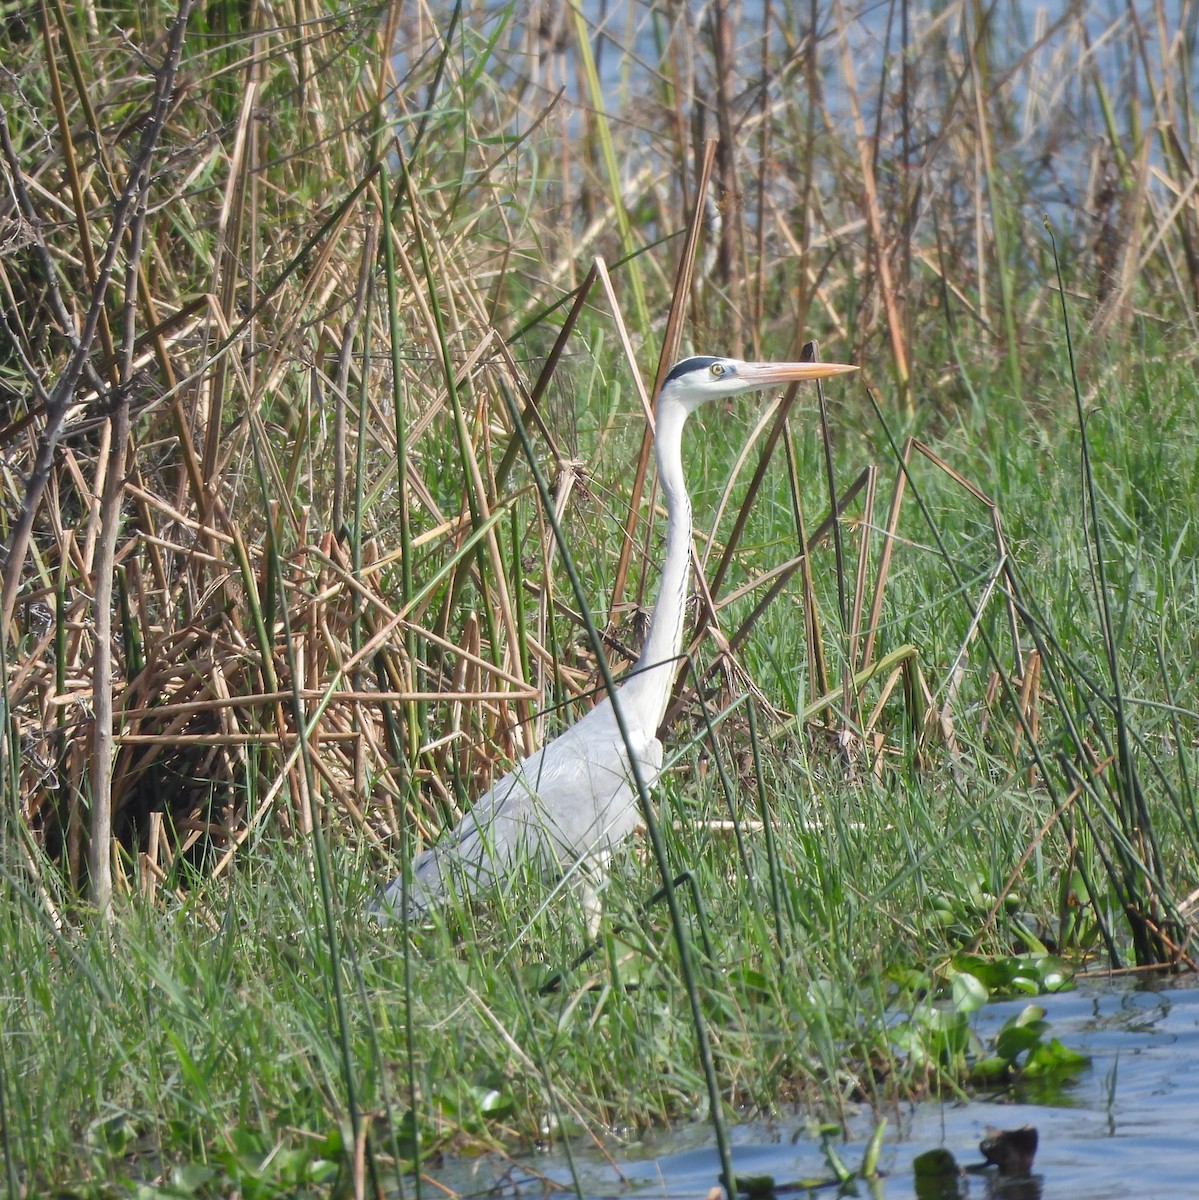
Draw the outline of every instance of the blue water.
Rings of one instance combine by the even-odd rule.
[[[763,0],[745,0],[729,9],[736,117],[746,120],[758,105],[764,42],[770,49],[766,93],[773,104],[816,102],[850,148],[854,143],[842,53],[843,29],[864,129],[878,133],[881,176],[919,168],[923,190],[948,194],[964,171],[945,129],[974,120],[970,88],[948,109],[983,14],[987,13],[986,66],[992,105],[993,147],[998,172],[1015,172],[1031,228],[1047,213],[1057,228],[1088,227],[1095,172],[1114,178],[1097,82],[1114,98],[1113,115],[1123,153],[1133,156],[1141,135],[1126,127],[1131,119],[1143,130],[1154,121],[1154,94],[1164,89],[1163,72],[1179,96],[1199,74],[1198,10],[1177,0],[998,0],[985,4],[914,3],[909,8],[907,53],[913,65],[909,147],[901,151],[903,121],[898,108],[904,53],[901,6],[888,0],[844,0],[840,26],[830,3],[819,2],[813,31],[809,0],[773,0],[768,9]],[[580,0],[622,166],[630,177],[660,156],[661,70],[680,43],[698,47],[694,63],[695,109],[707,112],[705,134],[715,134],[715,119],[700,100],[710,99],[714,89],[708,4],[633,0]],[[583,135],[586,101],[569,23],[550,24],[534,35],[517,7],[494,0],[470,8],[460,30],[464,60],[474,68],[483,54],[494,82],[524,97],[528,120],[563,89],[551,127],[569,140]],[[820,82],[817,96],[808,97],[804,73],[787,64],[799,43],[814,33]],[[429,44],[401,40],[395,57],[399,76],[431,58]],[[1151,178],[1148,185],[1165,212],[1177,195]],[[756,140],[750,137],[740,149],[747,177],[752,177]],[[1159,140],[1151,136],[1146,147],[1151,165],[1162,161]],[[444,27],[451,5],[434,5]],[[486,130],[489,114],[479,114],[480,128]],[[507,133],[525,132],[520,119]]]
[[[1002,1099],[923,1103],[888,1113],[887,1141],[880,1162],[883,1179],[856,1183],[857,1195],[897,1200],[917,1197],[911,1160],[930,1149],[945,1147],[961,1165],[982,1162],[977,1146],[990,1128],[1012,1129],[1031,1123],[1040,1133],[1032,1180],[1004,1182],[992,1172],[965,1177],[960,1196],[1030,1200],[1172,1200],[1199,1195],[1199,990],[1138,988],[1086,981],[1074,991],[1041,999],[1053,1037],[1092,1057],[1067,1088],[1055,1090],[1052,1103]],[[704,1198],[721,1172],[709,1127],[699,1124],[658,1135],[652,1143],[607,1146],[610,1160],[579,1142],[574,1159],[588,1200],[619,1197]],[[733,1130],[735,1171],[774,1177],[777,1184],[804,1177],[827,1177],[829,1172],[807,1122],[799,1114],[788,1120],[743,1122]],[[573,1191],[565,1157],[558,1151],[510,1165],[491,1158],[449,1165],[434,1173],[441,1184],[460,1196],[540,1194],[539,1176]],[[866,1111],[852,1121],[850,1140],[837,1149],[851,1169],[858,1164],[875,1118]],[[976,1029],[985,1039],[1024,1006],[1022,1001],[992,1005],[977,1014]]]

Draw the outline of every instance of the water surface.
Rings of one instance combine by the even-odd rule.
[[[930,1149],[944,1147],[963,1165],[982,1162],[977,1146],[990,1127],[1009,1129],[1031,1124],[1039,1131],[1039,1146],[1031,1181],[1001,1180],[993,1171],[964,1178],[960,1196],[1016,1200],[1150,1200],[1199,1196],[1199,990],[1086,981],[1070,992],[1042,998],[1051,1036],[1091,1057],[1090,1065],[1074,1073],[1069,1084],[1052,1088],[1049,1102],[1030,1093],[961,1102],[926,1102],[888,1113],[887,1141],[879,1164],[886,1176],[875,1183],[857,1182],[857,1196],[902,1200],[918,1197],[911,1160]],[[721,1169],[708,1125],[695,1125],[660,1134],[649,1144],[610,1146],[611,1162],[580,1142],[574,1158],[588,1200],[613,1197],[705,1198]],[[801,1115],[787,1120],[746,1122],[732,1129],[736,1173],[773,1176],[777,1183],[829,1175],[818,1144]],[[491,1159],[451,1164],[431,1174],[459,1195],[529,1196],[541,1193],[540,1175],[573,1191],[565,1155],[557,1151],[527,1160],[528,1172]],[[975,1029],[988,1040],[1026,1001],[990,1004],[976,1016]],[[852,1125],[850,1142],[837,1148],[847,1166],[858,1166],[873,1116],[864,1112]],[[819,1196],[838,1194],[828,1187]]]

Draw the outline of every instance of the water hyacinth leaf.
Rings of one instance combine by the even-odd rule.
[[[1021,1026],[1007,1025],[1000,1031],[995,1044],[996,1055],[1011,1065],[1021,1054],[1030,1050],[1039,1043],[1045,1026],[1043,1022]]]
[[[887,978],[892,982],[902,991],[917,995],[929,992],[933,987],[933,979],[929,972],[913,967],[894,965],[887,971]]]
[[[1022,1072],[1026,1077],[1033,1078],[1075,1070],[1085,1066],[1091,1061],[1089,1057],[1065,1046],[1055,1037],[1046,1042],[1041,1042],[1031,1051]]]
[[[1029,1004],[1024,1007],[1019,1014],[1007,1023],[1019,1026],[1043,1022],[1047,1012],[1043,1006],[1035,1004]]]
[[[917,1179],[932,1179],[957,1176],[959,1172],[959,1167],[952,1153],[945,1148],[935,1148],[916,1156],[913,1160],[913,1171]]]
[[[914,1011],[912,1019],[916,1025],[936,1033],[948,1033],[968,1029],[967,1014],[952,1008],[941,1007],[929,1004],[921,1006]]]
[[[915,1013],[905,1035],[903,1028],[896,1030],[892,1035],[897,1047],[905,1051],[914,1063],[935,1062],[942,1066],[964,1065],[962,1061],[973,1040],[966,1013],[950,1009],[924,1006]]]
[[[474,1087],[473,1091],[478,1109],[482,1115],[490,1119],[499,1119],[508,1115],[513,1111],[514,1105],[512,1097],[504,1089],[493,1087]]]
[[[953,956],[951,963],[952,968],[958,972],[967,972],[974,976],[986,987],[991,990],[997,990],[1003,987],[1010,977],[1010,970],[1004,966],[1004,959],[985,958],[979,955],[960,953]]]
[[[1058,990],[1069,981],[1069,973],[1061,961],[1042,950],[1021,955],[987,959],[977,955],[961,954],[953,956],[952,965],[956,970],[970,973],[980,980],[993,996],[1020,994],[1034,995],[1047,990]]]
[[[974,975],[967,972],[961,972],[952,977],[952,996],[954,1008],[959,1013],[968,1014],[976,1011],[986,1004],[989,998],[988,988]]]
[[[770,1175],[753,1175],[737,1174],[736,1183],[737,1194],[747,1200],[772,1200],[776,1193],[776,1185],[774,1177]]]
[[[1008,991],[1013,994],[1028,995],[1037,995],[1043,990],[1037,978],[1025,975],[1017,975],[1012,978]]]
[[[971,1083],[982,1084],[992,1083],[1007,1077],[1011,1070],[1012,1065],[1010,1060],[998,1054],[979,1060],[971,1066],[969,1076]]]
[[[911,1024],[907,1023],[895,1028],[891,1034],[892,1045],[898,1054],[907,1058],[913,1066],[919,1067],[928,1061],[926,1040],[921,1031]]]
[[[1041,939],[1021,920],[1013,915],[1011,919],[1011,926],[1013,931],[1025,945],[1029,955],[1039,958],[1049,956],[1049,949]]]
[[[1072,983],[1072,973],[1064,962],[1056,956],[1048,955],[1037,961],[1038,974],[1042,989],[1047,992],[1055,992],[1069,988]]]

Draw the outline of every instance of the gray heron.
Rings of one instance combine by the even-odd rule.
[[[417,919],[444,902],[452,892],[465,899],[500,884],[525,857],[533,857],[542,871],[562,876],[581,869],[586,889],[603,872],[613,847],[627,837],[641,819],[637,791],[631,777],[630,756],[635,759],[645,785],[652,785],[661,771],[664,750],[658,736],[678,669],[690,568],[693,518],[682,466],[682,433],[690,413],[707,402],[795,381],[820,379],[856,370],[853,366],[821,363],[747,362],[725,357],[697,356],[683,359],[670,370],[657,397],[655,443],[658,477],[667,513],[666,545],[658,596],[643,650],[614,693],[595,705],[584,717],[518,764],[482,794],[450,833],[414,858],[409,869],[408,916]],[[403,875],[386,886],[375,911],[384,919],[401,915]],[[630,739],[625,743],[612,705],[619,705]]]

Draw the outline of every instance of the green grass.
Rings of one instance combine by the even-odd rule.
[[[838,494],[872,466],[876,484],[850,499],[840,525],[843,573],[822,522],[830,502],[815,393],[802,393],[745,522],[716,602],[800,553],[800,512],[811,559],[758,616],[759,586],[719,610],[725,637],[749,623],[734,673],[714,673],[715,641],[702,640],[671,731],[657,806],[694,977],[702,1036],[649,842],[637,838],[616,856],[598,945],[590,948],[577,895],[526,872],[498,895],[409,932],[374,925],[365,908],[417,840],[430,838],[521,750],[526,723],[547,738],[587,707],[601,675],[580,608],[629,647],[654,592],[661,531],[644,501],[635,515],[628,582],[612,607],[644,422],[616,325],[623,315],[639,370],[651,380],[694,190],[692,116],[718,64],[706,35],[658,11],[658,64],[610,28],[600,51],[620,79],[603,119],[576,101],[597,50],[582,19],[545,31],[464,5],[417,29],[399,8],[313,14],[291,5],[266,29],[232,8],[194,13],[180,67],[193,101],[172,107],[152,169],[145,246],[116,235],[118,265],[78,403],[55,451],[4,641],[5,715],[0,1136],[11,1188],[68,1195],[354,1195],[387,1188],[436,1154],[559,1141],[796,1104],[826,1115],[1013,1078],[1034,1056],[1003,1058],[970,1040],[968,1013],[985,997],[1043,991],[1088,965],[1192,965],[1188,897],[1199,870],[1195,691],[1199,429],[1193,334],[1193,212],[1173,209],[1187,157],[1142,140],[1150,124],[1187,136],[1189,75],[1175,48],[1142,54],[1123,24],[1107,40],[1146,63],[1155,114],[1082,106],[1094,85],[1079,26],[1068,22],[1032,54],[1016,29],[915,21],[912,70],[874,94],[864,59],[853,77],[833,35],[743,53],[708,119],[739,130],[733,160],[716,157],[723,224],[705,229],[681,347],[791,358],[806,335],[863,373],[826,389]],[[49,72],[40,31],[5,27],[21,97],[5,104],[12,155],[40,223],[1,261],[6,422],[3,534],[11,538],[68,344],[47,278],[83,313],[95,282],[86,247],[113,237],[108,175],[123,179],[146,79],[173,8],[138,8],[138,48],[51,4],[46,11],[59,71]],[[715,529],[714,515],[761,405],[743,402],[699,414],[683,446],[709,580],[732,533],[758,460],[752,448]],[[87,861],[94,787],[95,688],[104,655],[112,665],[115,892],[110,923]],[[1039,215],[1063,129],[1119,167],[1061,219],[1062,277]],[[125,509],[99,530],[103,425],[123,397],[133,416]],[[571,483],[561,522],[580,579],[571,587],[508,409],[533,393],[529,439],[552,492]],[[913,453],[874,626],[869,619],[903,439],[916,436],[960,478]],[[101,531],[116,538],[116,588],[93,577],[90,546]],[[113,606],[113,645],[95,646],[96,606]],[[613,292],[587,276],[597,252],[607,258]],[[869,155],[841,115],[858,106]],[[400,59],[377,31],[399,21]],[[1022,95],[1049,106],[1016,120]]]
[[[1048,938],[1058,914],[1064,831],[1059,824],[1016,878],[1015,896],[988,926],[984,917],[1052,806],[1007,747],[1013,724],[998,711],[980,732],[986,665],[973,663],[954,708],[961,753],[955,770],[940,745],[917,752],[897,728],[881,779],[860,771],[855,785],[828,735],[811,732],[762,741],[762,792],[776,828],[777,905],[766,841],[758,830],[742,834],[753,877],[746,877],[731,833],[711,834],[704,821],[761,817],[743,707],[722,722],[716,748],[734,785],[731,811],[709,753],[684,741],[660,797],[671,862],[694,873],[702,912],[683,888],[714,1061],[728,1101],[771,1110],[794,1100],[836,1114],[843,1105],[957,1085],[953,1060],[899,1053],[892,1020],[921,1006],[922,988],[948,988],[953,955],[975,945],[993,959],[1029,950],[1026,931]],[[227,879],[194,888],[184,906],[122,905],[113,929],[54,933],[29,896],[5,911],[5,1066],[9,1143],[25,1178],[83,1190],[156,1176],[170,1162],[207,1168],[201,1195],[259,1179],[265,1195],[352,1159],[329,951],[310,863],[263,847]],[[352,1063],[378,1155],[390,1154],[382,1114],[391,1114],[402,1154],[411,1147],[406,1037],[412,1033],[417,1120],[424,1152],[536,1140],[610,1127],[640,1127],[704,1110],[704,1084],[665,909],[644,909],[657,879],[635,845],[617,858],[600,951],[543,996],[538,988],[584,947],[582,916],[569,892],[538,913],[547,885],[523,879],[505,903],[449,916],[445,928],[417,932],[411,963],[413,1011],[405,1012],[399,931],[375,928],[361,914],[381,874],[371,859],[337,850],[333,874]],[[1064,420],[1040,422],[1033,437],[988,441],[980,428],[944,436],[947,456],[960,438],[1006,479],[1004,513],[1027,590],[1056,641],[1087,671],[1098,671],[1094,610],[1079,525],[1077,431]],[[1160,703],[1165,694],[1154,647],[1163,630],[1194,633],[1189,490],[1167,488],[1140,540],[1111,561],[1112,596],[1126,613],[1122,651],[1128,697]],[[918,646],[933,691],[969,622],[971,594],[946,600],[947,573],[928,547],[905,547],[888,590],[889,621]],[[1114,526],[1149,485],[1137,417],[1144,396],[1117,383],[1110,392],[1093,465]],[[1156,388],[1161,427],[1173,431],[1149,477],[1184,475],[1195,460],[1194,385],[1184,372],[1161,371]],[[930,477],[921,491],[963,573],[980,534],[978,511]],[[1183,888],[1196,870],[1192,812],[1153,809],[1169,853],[1170,887]],[[1135,725],[1176,790],[1195,761],[1168,752],[1172,713],[1134,704]],[[803,656],[797,622],[776,616],[762,638],[771,645],[760,682]],[[1172,692],[1185,697],[1191,646],[1172,641],[1165,664]],[[873,433],[862,417],[862,433],[841,447],[847,465],[868,451]],[[702,953],[701,916],[714,957]]]

